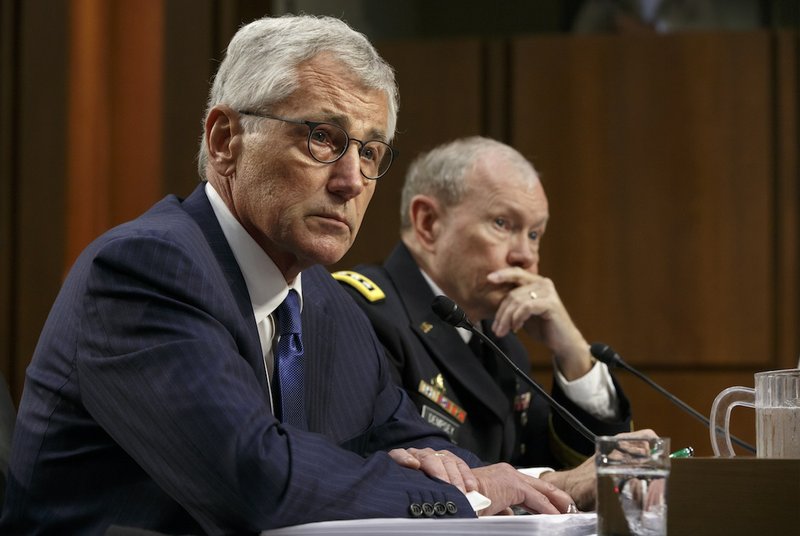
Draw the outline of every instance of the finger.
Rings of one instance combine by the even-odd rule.
[[[528,481],[530,488],[534,493],[527,495],[526,499],[531,498],[536,505],[544,499],[542,506],[547,510],[535,510],[541,513],[567,513],[574,502],[572,498],[569,494],[546,481],[539,479],[529,477]],[[523,506],[527,507],[531,506],[526,502]]]
[[[491,282],[496,284],[509,283],[519,286],[534,282],[538,276],[519,267],[513,267],[509,268],[505,268],[492,272],[487,275],[487,279]]]
[[[470,467],[460,457],[446,451],[440,451],[434,455],[439,457],[443,464],[448,476],[447,481],[459,488],[464,493],[478,489],[478,482]]]
[[[516,505],[532,513],[547,514],[558,514],[563,512],[554,505],[545,494],[539,492],[533,489],[527,489],[524,494],[524,498],[522,503]]]
[[[396,448],[388,452],[388,455],[397,463],[402,466],[413,469],[419,469],[420,465],[419,461],[405,449],[400,448]]]
[[[435,456],[439,457],[439,458],[447,475],[446,481],[455,486],[463,493],[467,492],[463,476],[460,468],[457,462],[457,458],[448,456],[444,454],[437,453]]]
[[[499,337],[505,336],[512,330],[516,331],[522,327],[529,318],[543,314],[546,310],[547,303],[542,294],[532,290],[531,286],[524,286],[513,290],[502,300],[496,313],[492,328],[493,332]]]
[[[462,458],[457,457],[457,462],[456,462],[463,479],[466,492],[473,491],[478,491],[479,483],[477,479],[472,470],[466,462],[461,459]]]
[[[517,331],[533,316],[539,317],[546,313],[547,309],[547,303],[541,293],[534,299],[530,291],[526,290],[520,302],[519,306],[510,310],[509,319],[509,328],[513,331]]]
[[[452,484],[465,493],[469,490],[477,489],[477,481],[468,465],[457,456],[447,451],[441,451],[435,452],[431,449],[426,449],[425,453],[419,456],[421,463],[421,470],[428,475]]]
[[[496,312],[492,327],[492,331],[499,337],[502,337],[508,334],[511,329],[511,322],[513,311],[519,307],[518,299],[514,293],[510,292],[502,300]]]

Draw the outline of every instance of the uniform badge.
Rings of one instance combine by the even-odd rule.
[[[344,270],[332,273],[333,278],[354,288],[365,297],[368,301],[373,302],[379,301],[385,299],[385,293],[371,280],[365,276],[356,272]]]
[[[526,392],[516,396],[514,400],[514,410],[518,412],[525,411],[529,408],[531,400],[531,392]]]
[[[429,332],[433,329],[433,325],[431,323],[427,322],[422,322],[420,325],[420,329],[421,329],[423,333],[427,334]]]
[[[420,380],[418,391],[443,409],[461,423],[465,422],[467,414],[462,408],[450,400],[443,394],[441,390],[428,383],[423,380]]]
[[[442,392],[442,394],[446,393],[446,388],[444,382],[443,375],[440,373],[433,378],[432,378],[430,383],[436,388]]]
[[[427,405],[423,405],[421,412],[421,415],[426,422],[443,431],[448,435],[451,441],[455,443],[454,438],[455,434],[460,426],[460,424],[443,413]]]

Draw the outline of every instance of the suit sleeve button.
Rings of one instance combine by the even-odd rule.
[[[442,503],[437,501],[433,504],[434,511],[437,516],[442,516],[446,514],[447,510],[446,506]]]
[[[453,515],[457,513],[458,512],[458,508],[456,504],[452,501],[447,501],[445,504],[446,509],[448,514]]]
[[[424,515],[428,517],[432,517],[434,514],[434,508],[432,504],[427,502],[424,502],[422,506],[422,511]]]
[[[422,516],[423,512],[422,506],[417,503],[413,503],[409,506],[409,510],[412,517],[418,517]]]

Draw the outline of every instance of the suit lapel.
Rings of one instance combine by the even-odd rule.
[[[315,291],[316,284],[314,272],[310,269],[303,272],[303,293],[304,305],[302,315],[304,357],[306,366],[305,375],[307,387],[305,391],[307,416],[310,431],[322,433],[334,438],[338,437],[337,430],[326,430],[326,423],[336,422],[336,419],[330,419],[326,414],[331,394],[331,382],[327,380],[333,376],[330,368],[336,365],[330,357],[336,355],[335,341],[336,319],[328,313],[326,305],[320,298],[321,293]],[[322,355],[330,358],[321,359]]]
[[[248,291],[242,274],[205,193],[205,183],[201,183],[182,203],[183,209],[195,220],[202,231],[215,257],[236,302],[244,324],[247,328],[244,335],[236,340],[238,346],[242,354],[253,369],[266,394],[268,390],[262,352],[260,342]]]
[[[431,308],[434,295],[405,246],[401,243],[386,261],[385,268],[398,289],[402,289],[399,295],[409,315],[411,327],[438,365],[482,403],[501,421],[505,421],[510,409],[508,399],[486,371],[455,329],[438,318]]]

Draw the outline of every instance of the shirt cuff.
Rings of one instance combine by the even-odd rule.
[[[483,495],[476,491],[471,491],[465,494],[465,495],[471,506],[476,513],[487,508],[491,505],[491,500]]]
[[[547,467],[528,467],[526,468],[518,468],[518,471],[524,474],[535,478],[539,478],[541,474],[548,472],[554,472],[554,469]]]
[[[596,361],[590,371],[583,376],[572,381],[568,381],[559,370],[558,366],[554,366],[555,372],[555,380],[567,397],[580,408],[597,418],[606,420],[619,419],[619,413],[617,393],[607,365]]]

